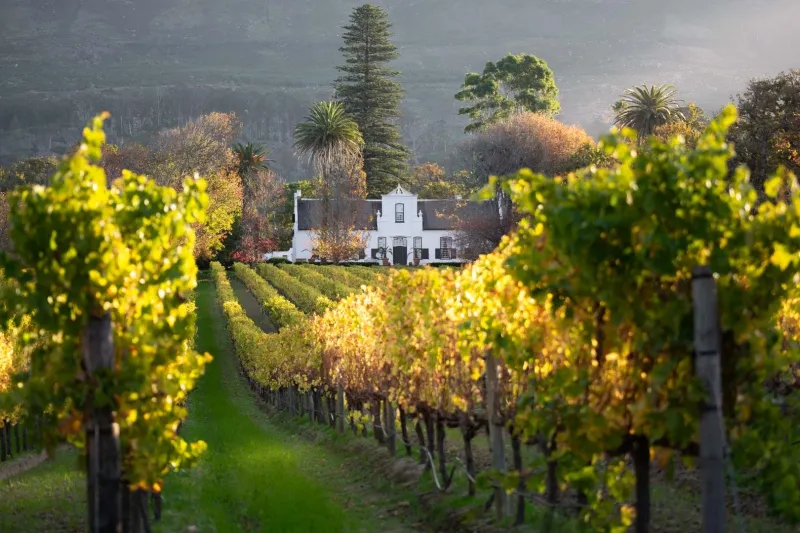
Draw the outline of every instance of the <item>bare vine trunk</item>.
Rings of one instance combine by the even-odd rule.
[[[649,533],[650,513],[650,457],[649,442],[647,437],[640,437],[634,446],[633,457],[636,481],[636,524],[635,529],[636,533]]]
[[[463,412],[461,423],[461,429],[464,446],[464,450],[466,463],[466,467],[468,478],[468,496],[474,496],[476,492],[474,480],[475,476],[475,462],[472,447],[472,440],[475,435],[475,430],[471,427],[468,415]]]
[[[373,430],[374,436],[378,443],[382,445],[385,443],[385,434],[382,427],[381,416],[381,400],[374,400],[371,404],[373,419]]]
[[[429,411],[425,410],[423,413],[423,419],[425,423],[425,427],[427,438],[427,443],[426,447],[430,455],[431,463],[435,462],[436,453],[435,450],[434,421]],[[431,468],[435,468],[433,464],[431,464]]]
[[[444,482],[447,478],[445,447],[445,427],[443,417],[439,414],[436,415],[436,429],[437,451],[439,467],[440,473]]]
[[[385,423],[384,425],[387,443],[387,448],[391,456],[396,456],[396,426],[395,422],[396,412],[394,405],[387,398],[384,402],[385,412]]]
[[[86,440],[87,493],[89,530],[93,533],[119,533],[122,527],[121,520],[120,468],[119,427],[114,418],[113,406],[106,403],[96,405],[93,394],[88,400],[85,426]],[[114,357],[111,319],[109,313],[101,317],[90,317],[83,341],[83,361],[87,374],[91,377],[99,370],[113,370],[115,362]]]
[[[407,420],[405,410],[401,407],[399,407],[399,415],[401,428],[401,432],[404,445],[408,456],[410,457],[412,454],[408,432],[407,424]]]
[[[5,421],[3,426],[0,430],[0,461],[7,461],[7,456],[6,443],[4,435],[5,429]]]
[[[517,497],[517,503],[515,519],[515,525],[519,526],[523,524],[525,519],[525,499],[523,495],[526,487],[526,484],[523,475],[523,463],[521,451],[521,440],[518,434],[512,429],[511,438],[512,451],[514,468],[520,475],[520,480],[517,489],[519,493]]]
[[[424,436],[422,422],[420,415],[418,414],[415,426],[415,430],[418,440],[420,448],[420,464],[425,464],[425,470],[429,467],[427,460],[427,455],[425,451],[426,447],[425,437]]]

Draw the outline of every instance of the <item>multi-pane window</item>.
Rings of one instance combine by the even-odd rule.
[[[441,259],[452,259],[453,239],[452,237],[441,237],[440,240],[441,255]]]
[[[397,203],[395,206],[395,219],[396,223],[403,223],[404,221],[404,204],[402,203]]]
[[[386,237],[379,237],[378,240],[378,253],[381,258],[386,256],[386,248],[387,244]]]
[[[421,259],[422,251],[422,238],[420,237],[414,237],[413,241],[414,257],[414,258],[419,259]]]
[[[393,246],[396,247],[407,247],[407,241],[406,237],[393,237]]]

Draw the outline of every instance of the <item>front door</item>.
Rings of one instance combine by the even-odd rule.
[[[392,255],[393,259],[393,264],[398,265],[408,265],[407,260],[408,254],[406,246],[394,246]]]
[[[394,265],[407,265],[407,259],[408,255],[407,248],[407,241],[406,237],[393,237],[393,251],[392,256]]]

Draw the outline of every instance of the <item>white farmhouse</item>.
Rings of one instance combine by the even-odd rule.
[[[356,229],[368,233],[368,243],[359,260],[367,262],[383,260],[383,253],[391,264],[402,265],[411,264],[416,257],[420,264],[443,262],[463,261],[456,247],[455,232],[459,220],[469,217],[490,216],[491,205],[457,199],[447,200],[423,200],[399,186],[379,200],[358,200],[353,202],[353,210],[356,214]],[[300,191],[296,191],[294,199],[294,216],[292,256],[294,261],[313,259],[312,243],[322,203],[319,199],[303,199]]]

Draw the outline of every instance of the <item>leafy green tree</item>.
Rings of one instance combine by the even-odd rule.
[[[362,182],[362,168],[363,162],[361,150],[364,142],[356,122],[346,113],[343,105],[339,102],[321,102],[313,105],[305,122],[298,124],[294,132],[294,146],[297,151],[308,156],[321,177],[324,193],[329,196],[341,195],[347,197],[363,196],[365,186]]]
[[[262,146],[251,143],[244,144],[240,143],[235,143],[232,149],[237,161],[237,172],[242,178],[246,186],[247,182],[246,177],[251,171],[268,168],[266,163],[275,161],[265,158],[269,154],[269,150]]]
[[[653,134],[655,128],[676,120],[685,120],[676,96],[676,89],[670,85],[643,85],[626,90],[621,100],[617,101],[612,108],[615,114],[614,125],[621,127],[628,127],[636,130],[639,145],[647,137]]]
[[[343,103],[346,111],[356,121],[364,139],[363,156],[367,182],[367,195],[376,196],[389,191],[399,182],[404,182],[407,170],[408,150],[402,143],[401,136],[395,120],[400,114],[399,105],[403,97],[403,87],[396,79],[401,73],[386,66],[400,55],[391,41],[391,25],[383,8],[370,4],[365,4],[354,9],[350,19],[350,24],[344,27],[344,46],[340,48],[345,58],[345,64],[336,68],[343,74],[336,80],[336,99]]]
[[[12,164],[6,169],[0,169],[0,192],[4,192],[12,190],[21,185],[47,185],[50,177],[56,169],[58,162],[56,158],[51,156],[45,157],[33,157],[18,161]]]
[[[737,106],[740,116],[730,135],[730,140],[734,143],[737,154],[735,160],[737,164],[745,164],[750,168],[754,185],[763,197],[765,179],[781,165],[800,175],[800,68],[779,75],[773,78],[750,81],[745,92],[737,97]]]
[[[320,102],[311,107],[309,115],[304,122],[297,125],[294,131],[294,148],[301,153],[307,155],[319,173],[324,177],[332,171],[334,167],[341,164],[342,159],[351,158],[360,152],[364,141],[358,125],[345,111],[344,105],[339,102]]]
[[[458,115],[468,115],[473,121],[464,129],[467,133],[481,129],[487,125],[508,117],[514,110],[524,110],[551,116],[560,113],[559,93],[552,71],[544,60],[532,55],[524,54],[517,55],[509,54],[496,63],[488,62],[482,74],[468,73],[460,90],[455,96],[457,100],[475,102],[471,105],[460,109]]]

